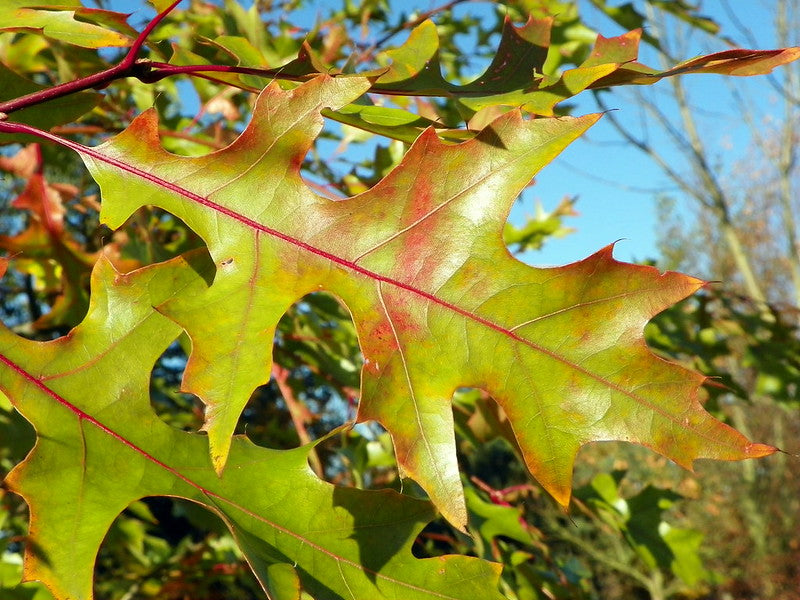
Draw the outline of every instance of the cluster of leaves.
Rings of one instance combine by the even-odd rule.
[[[65,0],[47,7],[16,0],[0,11],[2,142],[19,144],[0,165],[8,176],[3,294],[7,326],[0,330],[0,387],[5,485],[31,507],[23,576],[44,582],[55,598],[85,598],[102,596],[245,597],[259,589],[276,598],[515,598],[592,596],[593,574],[557,551],[559,542],[583,549],[543,491],[568,506],[576,454],[589,441],[638,442],[688,468],[696,458],[741,459],[769,455],[775,448],[754,443],[705,412],[696,395],[703,376],[652,355],[641,334],[649,318],[704,286],[698,279],[614,261],[609,247],[581,262],[556,269],[533,269],[512,258],[502,240],[526,250],[559,230],[570,203],[519,228],[505,226],[511,203],[539,170],[600,117],[556,117],[560,103],[589,88],[648,83],[687,72],[757,75],[798,57],[800,50],[726,51],[656,71],[637,62],[640,32],[594,40],[571,4],[546,2],[497,7],[497,25],[482,31],[473,53],[460,53],[452,40],[471,23],[442,10],[439,23],[413,16],[394,24],[380,1],[333,14],[302,40],[287,9],[194,3],[185,10],[154,1],[159,14],[138,34],[120,14]],[[602,523],[636,555],[643,573],[632,577],[654,594],[663,571],[675,575],[678,588],[711,577],[696,560],[697,536],[665,525],[662,513],[677,495],[650,487],[623,497],[618,476],[598,478],[575,494],[588,522]],[[319,134],[348,148],[383,135],[373,160],[328,160]],[[202,109],[189,117],[178,108],[177,76],[189,75]],[[4,490],[6,530],[21,530],[24,507]],[[350,24],[386,28],[371,44],[350,40]],[[492,46],[484,73],[471,80],[464,72]],[[45,596],[45,589],[18,587],[18,597]],[[682,14],[697,27],[710,25],[684,7]],[[403,30],[409,38],[396,48],[383,47]],[[632,18],[597,1],[619,23]],[[154,534],[156,522],[171,530],[172,540]],[[129,48],[108,62],[105,47]]]

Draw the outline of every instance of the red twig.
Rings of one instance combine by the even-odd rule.
[[[0,121],[5,121],[11,113],[55,99],[90,89],[101,89],[118,79],[134,77],[145,83],[153,83],[170,76],[184,74],[219,82],[208,73],[230,73],[243,74],[301,82],[313,78],[316,74],[294,75],[283,72],[283,68],[256,68],[227,65],[176,65],[137,58],[148,37],[161,21],[178,5],[181,0],[174,0],[170,6],[156,16],[135,39],[125,57],[116,65],[100,72],[0,103]],[[389,89],[373,88],[371,92],[389,95],[405,95],[406,91]],[[446,9],[466,0],[453,0],[445,5],[433,10],[430,14]],[[403,26],[412,25],[416,20]]]
[[[474,475],[469,478],[474,484],[489,495],[491,501],[495,504],[507,506],[511,506],[506,497],[516,492],[531,490],[535,489],[532,485],[528,484],[515,485],[502,489],[495,489]]]
[[[0,120],[4,120],[11,113],[58,98],[93,88],[100,89],[117,79],[133,76],[143,80],[151,68],[147,61],[138,61],[137,57],[148,36],[153,30],[177,5],[182,0],[175,0],[170,6],[156,16],[138,36],[134,41],[126,55],[119,64],[100,72],[0,103]]]
[[[154,18],[137,37],[123,61],[117,66],[125,66],[129,68],[135,64],[137,55],[146,41],[146,39],[159,23],[179,4],[181,0],[175,0],[168,7]]]
[[[282,73],[282,68],[258,68],[228,65],[203,64],[193,65],[174,65],[167,63],[153,61],[146,63],[149,69],[146,74],[142,74],[139,78],[146,83],[151,83],[170,76],[183,74],[194,75],[211,72],[217,72],[243,74],[259,76],[267,78],[279,76],[283,79],[300,82],[309,80],[317,74],[295,76]]]
[[[288,74],[280,68],[258,68],[229,65],[199,64],[193,65],[175,65],[154,61],[141,61],[136,66],[148,67],[140,73],[134,75],[144,83],[152,83],[173,75],[184,74],[207,79],[219,83],[229,83],[206,74],[216,72],[242,74],[299,82],[305,82],[321,74],[317,72],[301,75]],[[369,89],[369,93],[391,96],[407,96],[411,93],[405,89],[398,89],[374,85]],[[500,93],[500,90],[490,89],[470,89],[466,90],[455,90],[459,96],[468,97],[480,97]],[[420,89],[413,92],[415,97],[439,97],[446,96],[449,92],[445,91]],[[247,90],[246,86],[236,82],[236,87]],[[342,74],[331,73],[332,78]]]

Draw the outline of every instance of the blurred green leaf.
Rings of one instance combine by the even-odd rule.
[[[55,99],[26,108],[13,113],[10,120],[30,125],[40,129],[48,130],[52,127],[76,120],[90,111],[97,105],[101,98],[99,94],[88,92],[82,92]],[[44,85],[40,86],[22,77],[0,63],[0,101],[12,100],[45,89]],[[17,143],[24,143],[38,140],[32,136],[20,135],[0,134],[0,144]]]

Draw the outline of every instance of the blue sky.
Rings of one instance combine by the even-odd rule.
[[[576,232],[561,239],[551,239],[542,250],[525,256],[526,261],[539,265],[558,265],[579,260],[606,245],[618,241],[614,254],[619,260],[636,261],[658,257],[656,199],[660,193],[676,197],[681,215],[691,220],[690,202],[683,198],[653,162],[634,148],[620,143],[620,138],[604,118],[585,136],[573,144],[537,177],[536,184],[526,191],[512,211],[511,221],[520,221],[526,213],[533,213],[539,201],[547,211],[553,209],[565,195],[576,196],[579,215],[566,221]],[[704,141],[719,165],[729,167],[742,157],[749,139],[728,86],[734,85],[747,94],[765,115],[778,110],[772,101],[775,95],[763,78],[732,78],[703,74],[684,77],[684,82],[697,113]],[[776,47],[772,27],[773,13],[771,0],[727,0],[734,7],[739,20],[747,25],[750,35],[761,49]],[[630,91],[619,87],[605,99],[620,122],[635,129],[643,122],[640,107]],[[725,0],[706,0],[701,3],[703,13],[720,23],[728,36],[748,47],[724,9]],[[609,36],[623,32],[617,26],[593,9],[587,0],[579,3],[586,23]],[[726,49],[701,36],[687,38],[680,59]],[[648,137],[680,172],[690,172],[678,153],[669,147],[656,130],[648,126]],[[305,9],[293,19],[298,25],[311,27],[317,15],[330,1],[325,0]],[[669,108],[670,83],[663,81],[646,89],[673,115],[675,110]],[[409,12],[415,6],[425,10],[442,3],[430,0],[395,0],[394,4]],[[575,114],[596,112],[597,108],[589,94],[579,95]],[[115,10],[134,10],[143,6],[140,0],[111,0]],[[489,3],[467,3],[456,8],[460,11],[492,10]],[[641,61],[654,66],[659,66],[643,46]],[[138,11],[131,22],[137,24],[142,13]]]
[[[585,136],[570,146],[537,176],[535,185],[525,192],[510,214],[515,223],[535,211],[537,201],[547,210],[553,209],[565,195],[576,196],[579,215],[565,222],[576,231],[561,239],[552,238],[542,250],[525,254],[525,261],[543,266],[560,265],[582,259],[608,244],[616,242],[615,255],[619,260],[636,261],[658,258],[656,196],[664,194],[676,197],[678,209],[686,220],[692,219],[691,200],[683,199],[674,186],[650,159],[634,148],[619,143],[620,137],[603,118]],[[764,116],[779,110],[774,104],[774,94],[763,77],[733,78],[700,73],[682,78],[689,96],[697,111],[699,125],[707,148],[721,167],[729,167],[741,159],[749,141],[747,130],[741,120],[729,86],[735,86],[755,102]],[[774,9],[772,0],[728,0],[739,21],[748,27],[750,36],[761,50],[776,47],[773,30]],[[630,89],[618,88],[605,99],[619,122],[637,129],[643,118],[638,104]],[[721,24],[723,33],[746,47],[750,47],[725,10],[725,0],[699,0],[703,13]],[[621,34],[623,30],[590,6],[590,1],[580,0],[581,14],[588,25],[608,36]],[[697,34],[685,40],[685,53],[680,53],[680,60],[729,48]],[[681,172],[689,172],[680,155],[667,145],[663,135],[648,126],[648,137]],[[670,85],[666,80],[641,90],[660,99],[668,114],[676,114],[669,106]],[[442,4],[441,0],[394,1],[408,12],[413,5],[425,10]],[[589,93],[577,97],[576,115],[598,110]],[[466,3],[455,8],[457,12],[491,10],[491,3]],[[658,62],[643,44],[640,59],[646,64],[658,67]],[[309,21],[315,11],[309,10]],[[644,3],[636,1],[637,8]]]
[[[570,220],[577,231],[561,240],[553,240],[540,252],[529,257],[534,263],[545,265],[561,264],[580,259],[606,244],[621,240],[614,251],[617,259],[631,261],[657,257],[656,236],[659,225],[656,216],[656,197],[658,193],[670,194],[678,199],[686,219],[692,218],[688,200],[680,203],[681,196],[654,163],[633,147],[617,144],[620,138],[609,124],[602,119],[585,137],[574,144],[543,171],[517,211],[533,205],[533,198],[539,198],[546,208],[554,206],[563,194],[577,195],[579,217]],[[750,140],[728,86],[736,86],[755,99],[764,115],[779,110],[773,106],[774,94],[763,77],[747,78],[726,78],[718,75],[700,74],[683,77],[684,84],[696,109],[704,141],[721,166],[729,166],[741,158]],[[732,0],[740,19],[747,24],[762,49],[774,47],[772,28],[773,13],[764,8],[767,2]],[[619,88],[605,100],[616,109],[614,116],[628,127],[639,128],[642,112],[628,89]],[[719,1],[702,3],[704,13],[721,23],[725,32],[736,40],[741,37],[729,21]],[[660,147],[680,172],[689,172],[679,154],[667,146],[655,130],[650,128],[650,140]],[[688,51],[681,59],[725,49],[721,46],[711,47],[704,38],[687,41]],[[657,96],[669,96],[671,87],[667,81],[661,81],[642,92]],[[605,19],[589,19],[589,24],[602,31],[612,29]],[[587,113],[597,109],[586,95],[580,105]],[[623,182],[626,186],[647,191],[631,191],[613,182]],[[657,66],[657,61],[644,59],[645,64]],[[662,105],[669,107],[668,98],[663,98]]]
[[[615,249],[615,255],[619,260],[634,261],[658,257],[656,242],[659,225],[656,213],[656,196],[665,194],[676,197],[686,220],[691,218],[690,201],[681,201],[681,194],[653,162],[633,147],[620,143],[619,136],[604,118],[588,134],[571,146],[539,175],[537,182],[511,216],[532,211],[536,198],[549,210],[565,194],[578,196],[577,209],[581,216],[568,221],[577,230],[565,238],[551,240],[543,250],[529,255],[527,260],[540,265],[556,265],[578,260],[607,244],[620,240]],[[769,91],[763,78],[726,78],[715,75],[702,74],[683,77],[684,83],[697,112],[705,143],[721,165],[730,165],[739,158],[749,139],[728,88],[729,84],[744,87],[762,97],[764,112],[769,110]],[[773,47],[771,28],[772,14],[755,2],[734,1],[741,18],[751,25],[754,38],[764,41],[760,48]],[[619,88],[605,98],[608,105],[615,108],[614,117],[627,127],[640,130],[642,113],[630,88]],[[682,173],[689,171],[682,158],[653,127],[648,127],[649,138]],[[669,106],[670,85],[666,80],[652,86],[636,90],[658,98],[669,114],[676,113]],[[687,41],[687,53],[681,59],[726,48],[709,46],[706,39],[698,38]],[[727,19],[718,2],[704,2],[704,13],[719,21],[732,37],[736,37],[734,28],[725,26]],[[590,19],[592,12],[586,10],[587,21],[602,32],[617,33],[605,18]],[[597,111],[590,95],[579,96],[577,113]],[[647,58],[647,49],[643,47],[644,63],[657,66],[657,60]],[[764,87],[766,94],[758,93],[759,87]]]

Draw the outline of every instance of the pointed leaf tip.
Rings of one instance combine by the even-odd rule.
[[[745,448],[745,452],[749,458],[759,458],[769,456],[780,451],[780,449],[770,445],[758,443],[751,443]]]

